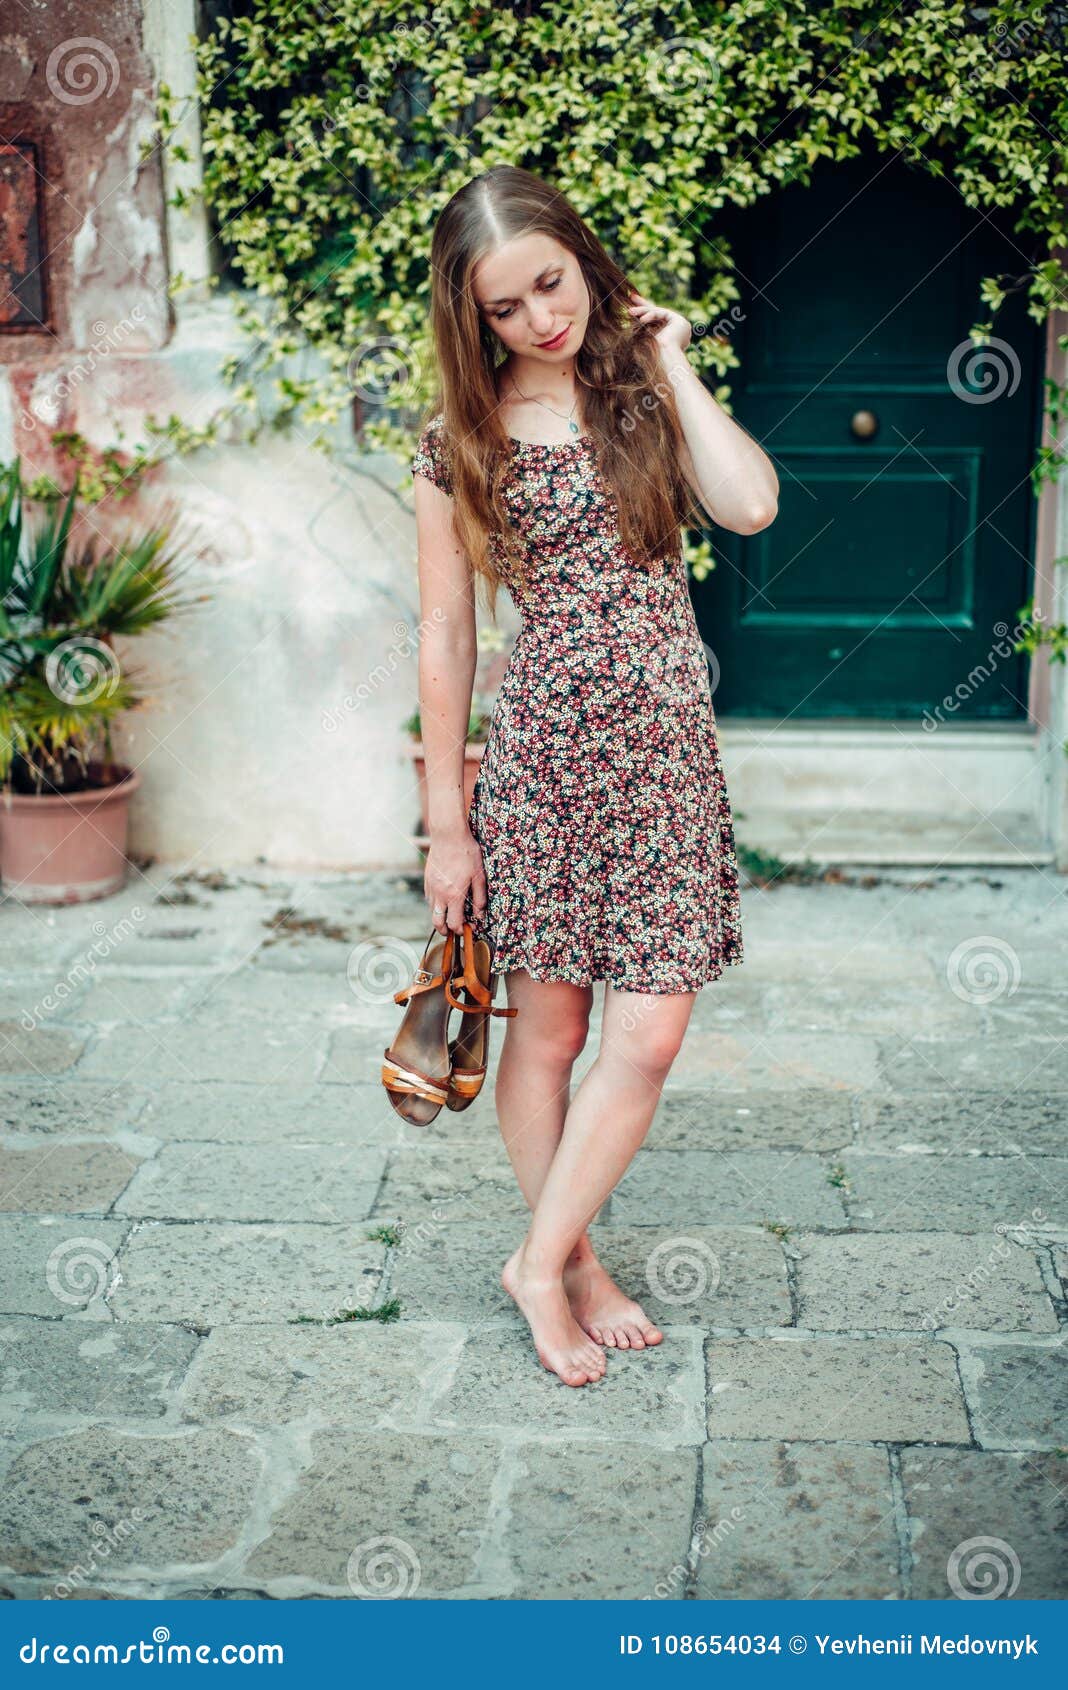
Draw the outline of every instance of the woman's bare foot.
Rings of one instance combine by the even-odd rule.
[[[606,1369],[606,1360],[603,1352],[579,1325],[572,1313],[561,1280],[540,1279],[524,1268],[522,1243],[502,1269],[501,1282],[529,1323],[537,1353],[544,1366],[558,1375],[565,1384],[576,1387],[600,1380]]]
[[[592,1252],[577,1261],[572,1259],[565,1266],[563,1276],[564,1287],[573,1315],[583,1330],[596,1342],[622,1349],[641,1349],[659,1344],[663,1337],[662,1332],[646,1315],[641,1306],[627,1298]]]

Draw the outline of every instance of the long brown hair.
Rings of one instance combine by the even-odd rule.
[[[501,491],[511,471],[511,442],[499,417],[495,375],[501,343],[481,316],[471,285],[475,264],[510,238],[533,231],[548,234],[577,257],[590,295],[590,312],[584,338],[575,360],[576,381],[582,386],[585,430],[592,437],[601,477],[616,501],[621,541],[636,564],[643,567],[679,547],[681,526],[697,505],[678,464],[683,435],[673,391],[661,367],[652,327],[633,323],[627,311],[629,281],[563,194],[524,168],[499,164],[468,182],[447,203],[436,221],[431,248],[431,322],[440,391],[423,424],[439,415],[452,475],[455,532],[477,576],[484,580],[492,613],[501,576],[488,542],[493,533],[520,574],[523,560]]]

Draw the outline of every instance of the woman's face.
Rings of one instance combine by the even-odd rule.
[[[573,253],[544,232],[533,232],[513,238],[475,264],[472,278],[474,294],[482,316],[509,350],[523,357],[551,364],[565,362],[574,356],[582,342],[589,315],[589,294],[579,262]]]

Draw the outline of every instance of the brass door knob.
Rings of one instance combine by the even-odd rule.
[[[872,411],[863,409],[855,412],[852,416],[850,426],[855,437],[863,439],[870,438],[877,432],[879,425],[878,419]]]

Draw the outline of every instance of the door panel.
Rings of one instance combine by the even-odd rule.
[[[993,659],[993,673],[976,685],[974,674],[1030,592],[1035,501],[1028,481],[1040,424],[1041,334],[1018,295],[1007,302],[994,327],[1007,351],[972,348],[966,329],[985,314],[977,288],[983,274],[1021,274],[1026,261],[1017,236],[968,209],[950,184],[869,152],[866,158],[832,166],[715,225],[733,243],[743,301],[732,402],[735,416],[773,458],[780,481],[780,511],[772,527],[748,538],[711,528],[718,567],[692,590],[701,634],[721,662],[716,714],[916,718],[954,694],[954,720],[1026,717],[1027,658]],[[874,434],[857,434],[852,419],[865,411],[876,417]]]

